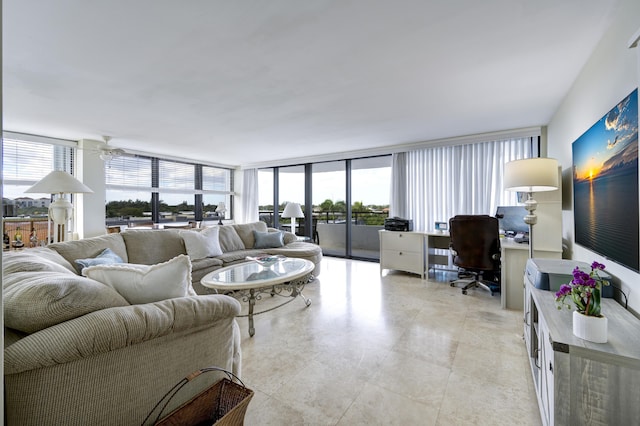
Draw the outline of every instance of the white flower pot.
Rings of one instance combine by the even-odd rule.
[[[599,317],[583,315],[577,311],[573,311],[573,334],[578,337],[595,343],[607,343],[607,335],[608,319],[604,316]]]

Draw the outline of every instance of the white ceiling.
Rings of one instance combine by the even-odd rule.
[[[368,149],[473,134],[547,124],[610,22],[617,0],[306,0],[187,0],[99,0],[4,0],[3,5],[3,117],[5,130],[69,139],[101,139],[102,134],[112,136],[111,146],[230,165],[244,165],[298,157]]]

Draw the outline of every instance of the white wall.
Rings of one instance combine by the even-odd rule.
[[[106,219],[105,206],[106,199],[105,176],[104,170],[105,166],[104,161],[97,155],[96,150],[105,144],[102,141],[86,140],[79,140],[78,158],[76,163],[77,169],[76,177],[95,192],[88,194],[77,194],[74,201],[76,212],[76,231],[79,235],[79,238],[87,238],[102,235],[106,233],[105,223]]]
[[[572,163],[571,144],[622,99],[639,86],[640,78],[639,59],[640,47],[629,49],[629,40],[638,32],[640,24],[640,0],[621,0],[615,12],[614,21],[591,56],[548,125],[548,156],[558,159],[563,169],[563,241],[568,245],[570,258],[590,263],[595,260],[606,264],[608,271],[620,280],[624,291],[629,297],[629,307],[635,311],[640,313],[640,275],[620,265],[614,263],[582,247],[575,244],[574,232],[571,171]]]

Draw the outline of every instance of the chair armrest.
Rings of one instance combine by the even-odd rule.
[[[4,374],[11,374],[61,364],[115,350],[164,336],[185,331],[195,331],[200,328],[211,327],[216,321],[225,320],[233,321],[240,312],[240,303],[233,298],[222,295],[207,295],[170,299],[153,303],[103,309],[56,325],[27,336],[4,350]]]

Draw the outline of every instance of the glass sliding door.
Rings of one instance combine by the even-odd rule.
[[[374,259],[379,260],[379,230],[384,228],[384,219],[388,217],[391,175],[391,156],[382,156],[351,160],[351,197],[352,201],[351,216],[351,256],[355,258]]]
[[[292,229],[291,224],[293,219],[281,217],[285,208],[288,203],[295,203],[299,204],[303,212],[305,208],[305,168],[303,164],[298,166],[282,167],[278,168],[278,211],[280,228],[289,231],[294,232],[299,236],[303,234],[300,224],[304,223],[304,218],[296,218],[296,229]]]
[[[317,232],[317,241],[326,255],[347,256],[346,245],[346,161],[335,161],[335,162],[313,163],[312,168],[312,194],[314,218]]]
[[[300,204],[305,217],[297,220],[296,235],[310,237],[312,241],[321,246],[325,255],[375,260],[379,260],[379,240],[378,231],[384,227],[384,219],[388,216],[391,178],[391,155],[358,159],[322,162],[294,166],[259,169],[258,180],[260,219],[272,227],[275,219],[280,229],[291,230],[291,219],[280,217],[287,204],[291,202]],[[311,204],[310,208],[305,204]]]
[[[259,220],[265,222],[268,227],[275,227],[276,225],[274,218],[274,169],[269,168],[267,169],[258,169],[258,188]]]

